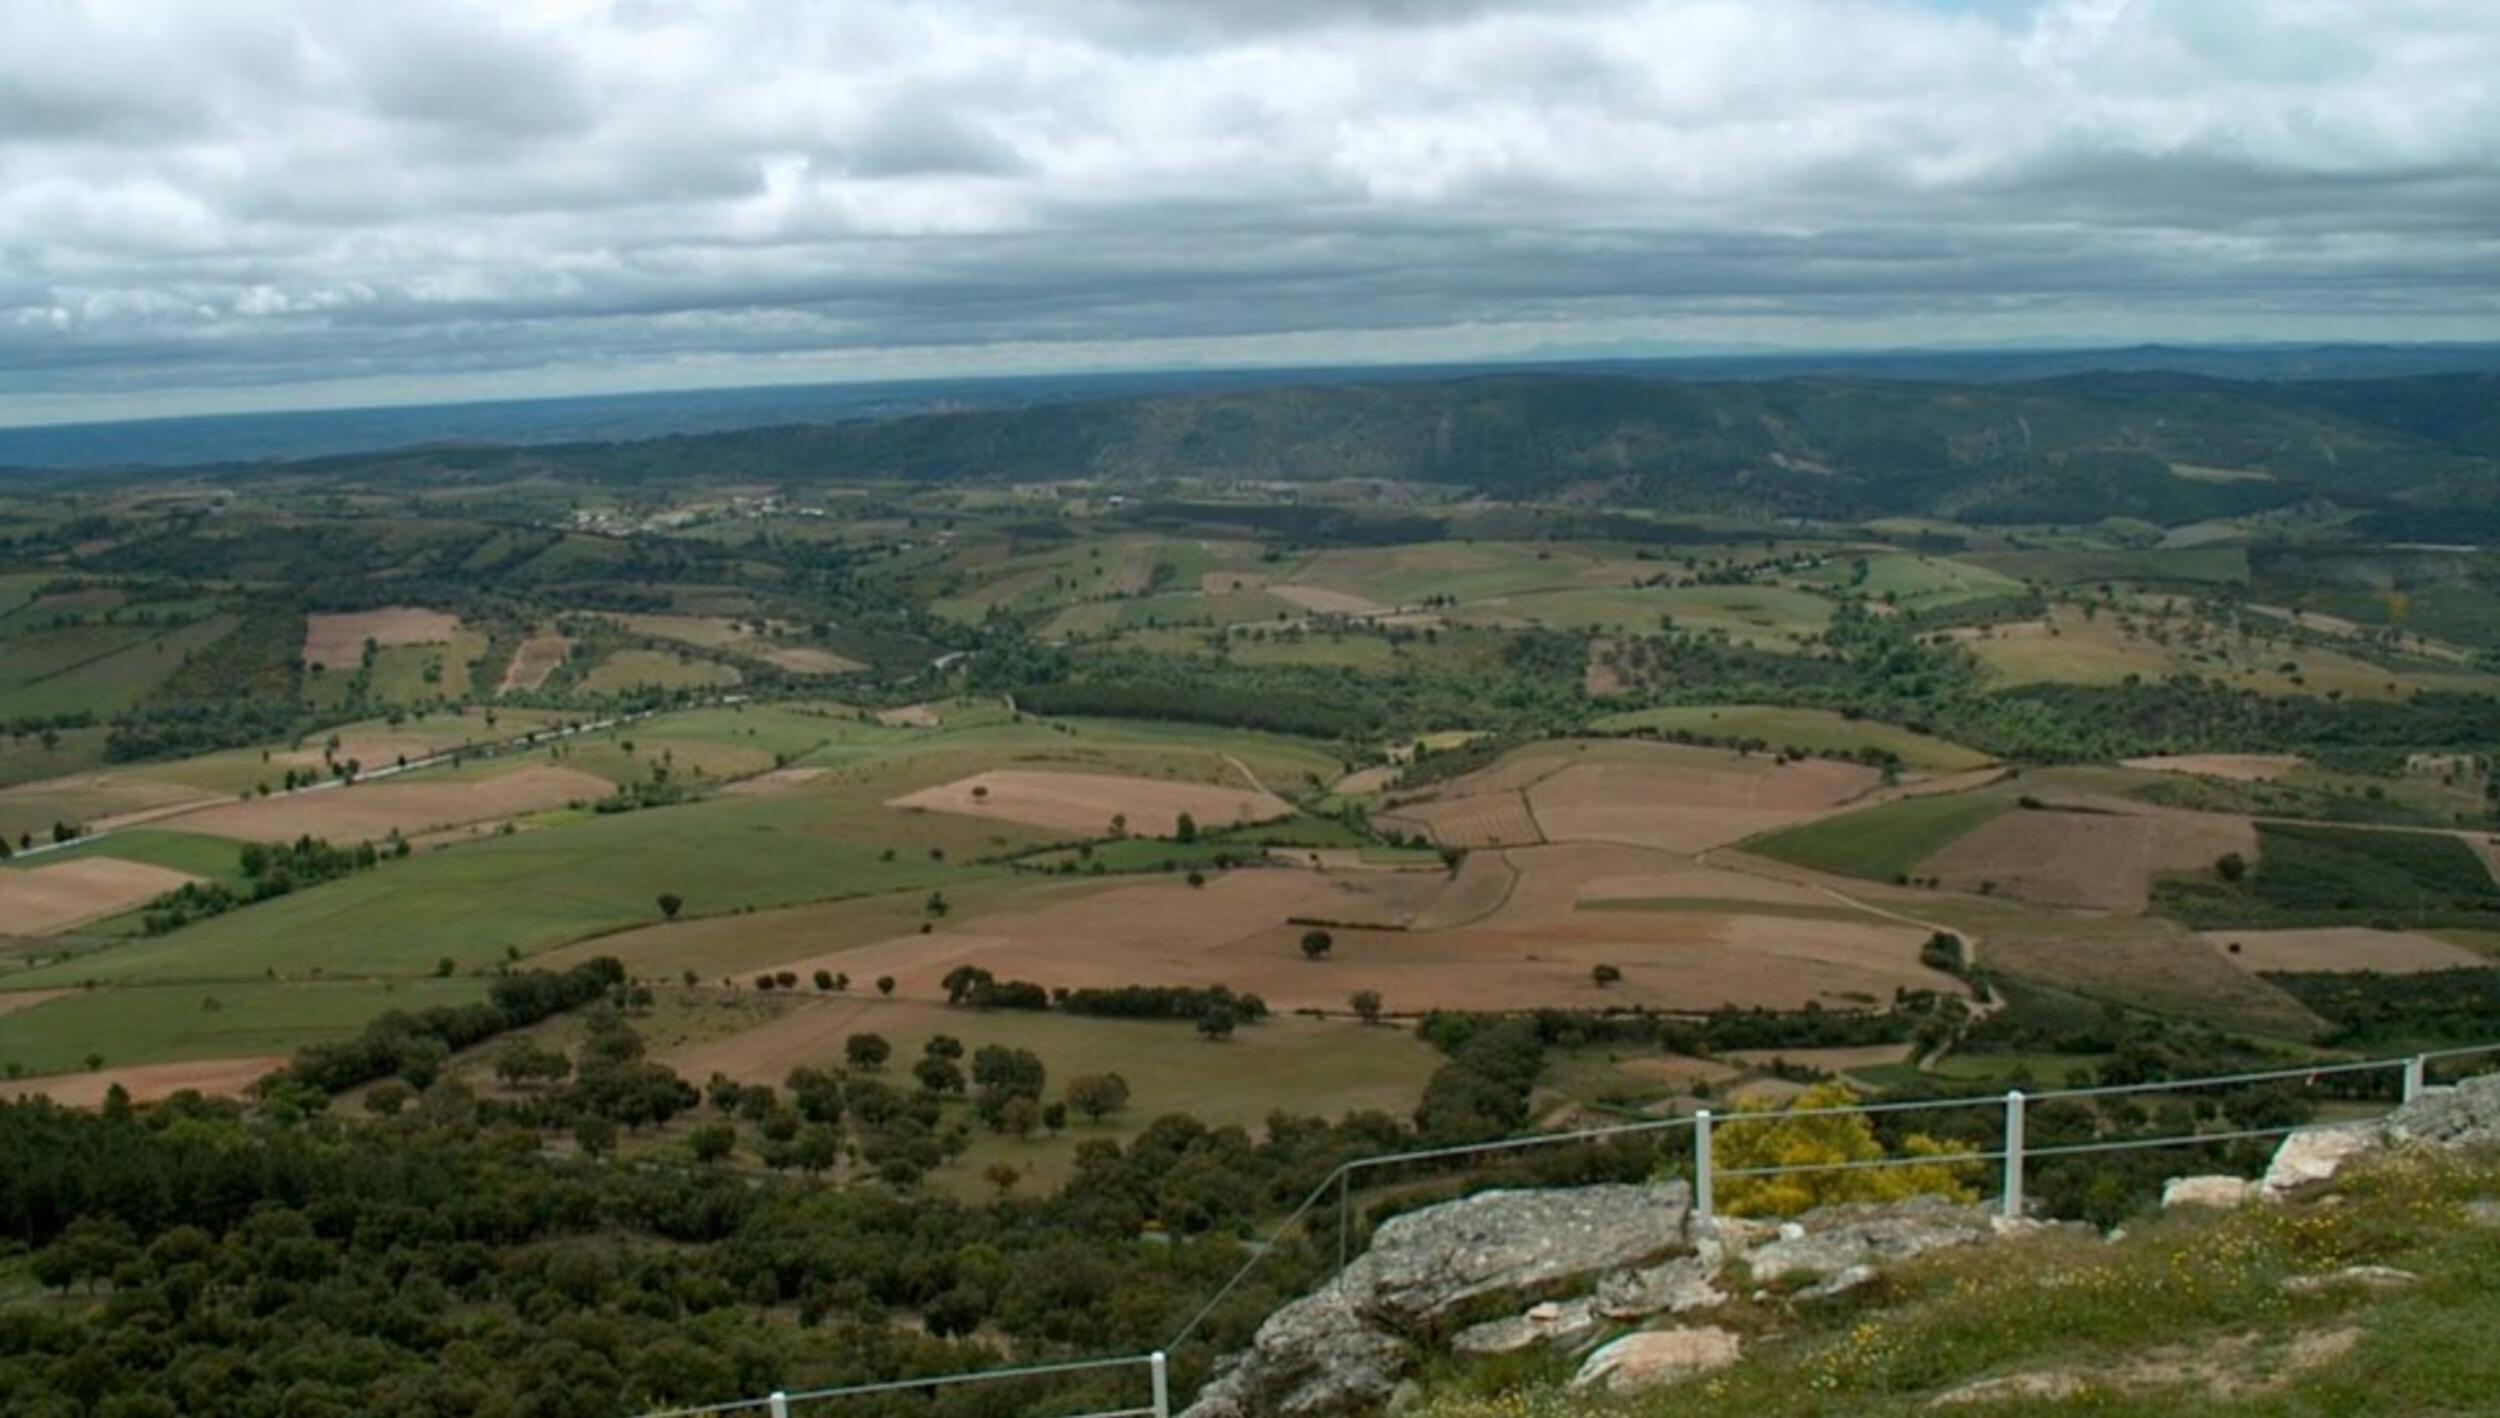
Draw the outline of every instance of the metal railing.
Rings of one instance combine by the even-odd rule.
[[[1168,1355],[1194,1339],[1230,1296],[1298,1231],[1308,1241],[1312,1213],[1334,1194],[1338,1274],[1352,1262],[1354,1179],[1368,1172],[1470,1162],[1544,1149],[1604,1143],[1689,1130],[1693,1219],[1703,1227],[1716,1222],[1718,1182],[1848,1170],[1998,1164],[1997,1207],[2009,1218],[2025,1213],[2027,1166],[2036,1159],[2272,1139],[2366,1123],[2371,1117],[2348,1117],[2271,1127],[2234,1128],[2034,1146],[2027,1143],[2028,1113],[2035,1104],[2063,1100],[2182,1094],[2271,1083],[2394,1073],[2396,1106],[2416,1100],[2432,1085],[2433,1067],[2447,1061],[2500,1054],[2500,1042],[2392,1057],[2267,1071],[1952,1098],[1882,1101],[1807,1109],[1773,1109],[1722,1115],[1704,1107],[1694,1114],[1359,1157],[1341,1162],[1267,1233],[1262,1243],[1160,1348],[1150,1353],[973,1371],[804,1391],[649,1413],[639,1418],[700,1418],[704,1415],[763,1412],[771,1418],[789,1418],[793,1405],[1122,1368],[1144,1368],[1148,1401],[1141,1406],[1052,1415],[1056,1418],[1172,1418]],[[1724,1129],[1788,1119],[1844,1116],[1875,1117],[1978,1109],[1999,1110],[1999,1146],[1799,1165],[1723,1167],[1715,1157]]]
[[[1147,1372],[1148,1402],[1142,1406],[1098,1410],[1065,1416],[1070,1418],[1171,1418],[1168,1363],[1163,1351],[1148,1354],[1039,1364],[926,1377],[892,1380],[796,1392],[776,1391],[764,1397],[655,1411],[640,1418],[705,1418],[709,1415],[762,1412],[770,1418],[788,1418],[794,1404],[900,1393],[929,1392],[949,1387],[1142,1366]]]

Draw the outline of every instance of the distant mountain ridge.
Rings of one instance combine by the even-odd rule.
[[[1177,475],[1281,483],[1360,479],[1443,485],[1510,499],[1571,498],[1674,511],[1847,519],[1909,514],[1981,524],[2091,522],[2119,516],[2168,525],[2324,502],[2369,514],[2372,534],[2394,540],[2500,540],[2500,373],[2455,373],[2372,380],[2242,381],[2174,371],[2092,372],[2021,383],[1961,384],[1824,376],[1732,383],[1548,370],[1418,379],[1155,394],[601,442],[533,446],[439,445],[277,464],[226,465],[217,475],[382,481],[550,476],[609,483],[1103,480],[1136,485]]]
[[[2104,349],[1917,350],[1862,352],[1639,356],[1557,350],[1529,359],[1453,365],[1178,370],[713,389],[467,403],[223,415],[0,428],[0,469],[165,466],[326,457],[444,443],[532,445],[631,440],[795,424],[1156,395],[1350,383],[1433,382],[1499,372],[1583,373],[1708,382],[1748,382],[1820,376],[1989,384],[2122,371],[2164,371],[2243,380],[2392,378],[2439,373],[2500,372],[2500,345],[2141,346]]]

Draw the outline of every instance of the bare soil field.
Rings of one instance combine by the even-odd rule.
[[[2220,856],[2231,851],[2253,860],[2257,849],[2255,828],[2244,819],[2189,813],[2132,813],[2023,810],[2005,813],[1928,857],[1912,874],[1936,877],[1950,890],[2002,893],[2039,904],[2130,911],[2144,908],[2155,873],[2207,868]]]
[[[0,1017],[30,1009],[53,999],[71,994],[76,992],[67,988],[59,989],[0,992]]]
[[[1639,745],[1656,752],[1638,760],[1569,765],[1527,789],[1528,802],[1549,841],[1618,841],[1694,852],[1825,815],[1878,786],[1881,777],[1870,768],[1813,758],[1780,766],[1771,759],[1672,745]]]
[[[186,1089],[213,1096],[240,1096],[255,1081],[290,1062],[283,1054],[192,1061],[113,1068],[84,1073],[43,1076],[0,1082],[0,1095],[23,1099],[43,1096],[64,1107],[99,1108],[115,1083],[124,1088],[134,1103],[155,1103]]]
[[[304,653],[305,662],[338,670],[352,669],[359,663],[368,639],[381,648],[450,642],[458,630],[459,620],[449,613],[416,607],[398,606],[363,612],[308,615]]]
[[[194,879],[188,875],[163,867],[105,857],[89,857],[23,870],[0,870],[0,936],[42,936],[129,911]]]
[[[1546,839],[1524,796],[1515,789],[1439,798],[1407,805],[1374,818],[1381,825],[1409,833],[1420,831],[1441,846],[1480,848],[1538,844]]]
[[[935,706],[926,703],[903,706],[879,711],[875,717],[880,724],[890,727],[937,728],[941,722]]]
[[[967,963],[1057,989],[1152,983],[1223,985],[1259,993],[1273,1008],[1342,1010],[1351,991],[1376,989],[1394,1013],[1580,1004],[1703,1010],[1724,1003],[1775,1006],[1880,1004],[1898,987],[1956,988],[1953,981],[1917,963],[1925,932],[1892,922],[1799,920],[1716,910],[1572,913],[1574,863],[1562,858],[1543,882],[1532,851],[1510,854],[1530,863],[1523,871],[1479,853],[1455,881],[1396,873],[1324,873],[1266,868],[1219,874],[1198,889],[1167,880],[1124,886],[1034,908],[952,920],[931,931],[785,964],[804,975],[819,967],[847,972],[856,981],[891,973],[906,998],[938,998],[942,976]],[[1302,958],[1298,920],[1387,923],[1399,909],[1413,913],[1414,929],[1334,928],[1335,950],[1322,962]],[[1598,963],[1616,965],[1625,979],[1601,993],[1589,974]],[[1503,870],[1520,870],[1520,884],[1498,897]],[[1435,929],[1436,915],[1465,923]]]
[[[887,806],[1001,819],[1032,826],[1096,836],[1111,833],[1114,816],[1124,818],[1125,831],[1134,836],[1170,837],[1177,829],[1177,818],[1186,812],[1202,830],[1265,821],[1291,814],[1292,807],[1272,794],[1205,784],[1120,776],[1028,770],[994,770],[892,799]]]
[[[1601,698],[1620,693],[1624,686],[1618,670],[1607,660],[1613,649],[1613,642],[1602,639],[1593,639],[1589,645],[1583,680],[1583,692],[1593,698]]]
[[[1353,616],[1373,616],[1392,611],[1392,607],[1359,595],[1313,586],[1289,583],[1272,583],[1265,588],[1269,594],[1315,614]]]
[[[2383,931],[2357,927],[2250,931],[2230,930],[2200,932],[2198,936],[2233,964],[2254,973],[2373,971],[2386,974],[2420,973],[2457,968],[2479,968],[2489,963],[2485,957],[2458,945],[2426,935],[2403,931]]]
[[[722,796],[759,796],[791,791],[823,777],[827,770],[820,767],[798,767],[772,770],[741,780],[722,790]]]
[[[383,839],[394,830],[411,837],[432,830],[494,820],[611,795],[614,787],[606,780],[573,769],[541,765],[521,768],[492,777],[467,780],[382,782],[331,790],[277,796],[200,811],[182,817],[182,830],[251,841],[282,841],[306,834],[341,844]]]
[[[1345,775],[1332,786],[1331,791],[1341,796],[1355,796],[1382,791],[1394,783],[1400,772],[1399,765],[1376,765]]]
[[[498,689],[499,694],[534,691],[541,687],[571,651],[572,642],[568,636],[552,633],[530,635],[517,648]]]
[[[2150,756],[2123,760],[2122,766],[2141,770],[2202,776],[2242,782],[2266,781],[2286,775],[2301,766],[2303,760],[2296,754],[2237,754],[2221,753]]]

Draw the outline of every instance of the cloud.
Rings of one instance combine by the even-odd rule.
[[[39,0],[13,13],[0,81],[0,420],[217,404],[282,404],[345,378],[375,398],[660,382],[1201,359],[1428,358],[1628,334],[1875,344],[1957,335],[2499,337],[2500,7],[2465,0],[1578,0],[1549,4],[1407,0],[931,0],[911,7],[797,0],[443,0],[424,6]]]

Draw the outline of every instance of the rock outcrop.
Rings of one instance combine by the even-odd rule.
[[[2433,1088],[2378,1120],[2295,1133],[2283,1141],[2260,1185],[2263,1195],[2274,1200],[2302,1187],[2330,1180],[2348,1162],[2385,1146],[2412,1141],[2451,1147],[2500,1144],[2500,1075],[2486,1075],[2463,1081],[2453,1087]]]
[[[1594,1352],[1570,1382],[1574,1389],[1600,1387],[1618,1394],[1631,1393],[1715,1371],[1735,1363],[1742,1353],[1741,1338],[1733,1332],[1714,1326],[1636,1332],[1619,1338]]]
[[[1275,1312],[1182,1418],[1331,1418],[1390,1405],[1434,1344],[1475,1356],[1541,1348],[1585,1357],[1574,1385],[1618,1394],[1676,1382],[1737,1362],[1741,1336],[1705,1319],[1728,1302],[1732,1275],[1748,1276],[1754,1301],[1812,1304],[1859,1289],[1909,1257],[2040,1230],[2046,1225],[1934,1199],[1826,1207],[1780,1224],[1724,1218],[1696,1226],[1683,1183],[1490,1192],[1403,1215],[1381,1227],[1370,1249],[1327,1286]],[[2261,1184],[2220,1176],[2178,1178],[2164,1188],[2163,1205],[2234,1206],[2328,1182],[2347,1161],[2392,1143],[2500,1144],[2500,1075],[2430,1092],[2377,1122],[2310,1130],[2286,1138]],[[2080,1390],[2080,1374],[2053,1371],[1994,1378],[1939,1397],[1937,1405],[2052,1398]],[[2234,1381],[2211,1355],[2153,1365],[2129,1382],[2202,1384],[2217,1392]],[[2386,1289],[2410,1283],[2403,1273],[2363,1266],[2292,1284],[2292,1289]],[[2330,1334],[2282,1359],[2291,1369],[2332,1347]]]
[[[1244,1418],[1272,1414],[1293,1418],[1349,1412],[1385,1402],[1417,1361],[1438,1324],[1491,1295],[1538,1299],[1556,1287],[1646,1265],[1689,1250],[1689,1190],[1678,1182],[1654,1185],[1604,1185],[1564,1190],[1494,1191],[1397,1217],[1381,1227],[1368,1250],[1327,1286],[1278,1310],[1258,1330],[1251,1348],[1206,1388],[1184,1418]],[[1485,1334],[1481,1325],[1471,1332],[1479,1343],[1509,1342],[1513,1333]]]
[[[1891,1204],[1851,1204],[1821,1208],[1780,1226],[1776,1239],[1755,1246],[1746,1254],[1750,1272],[1756,1282],[1775,1282],[1801,1275],[1826,1278],[1944,1248],[1981,1243],[1993,1239],[2001,1229],[1998,1218],[1981,1209],[1930,1198]]]

